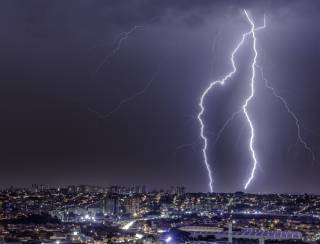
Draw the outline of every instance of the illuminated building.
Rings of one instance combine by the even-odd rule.
[[[118,214],[120,210],[120,206],[118,196],[114,195],[112,195],[105,197],[101,202],[101,207],[103,214],[110,215],[116,215]]]
[[[125,202],[125,207],[126,213],[127,213],[134,216],[139,215],[140,209],[140,198],[137,196],[133,196],[135,197],[127,198]]]

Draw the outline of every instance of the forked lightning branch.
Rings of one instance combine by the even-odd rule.
[[[312,159],[315,160],[314,154],[311,148],[302,137],[301,130],[302,125],[283,97],[279,95],[266,79],[263,77],[262,68],[257,63],[258,56],[256,32],[266,28],[265,16],[264,15],[263,25],[256,27],[256,26],[252,18],[245,9],[243,11],[244,15],[250,26],[250,31],[243,33],[241,39],[231,53],[230,62],[232,66],[232,70],[223,77],[222,79],[211,82],[201,95],[199,104],[200,110],[197,117],[200,125],[200,136],[203,142],[202,151],[203,160],[208,176],[208,185],[211,193],[213,190],[213,172],[210,165],[208,153],[209,142],[205,132],[205,123],[203,117],[206,111],[205,100],[206,96],[217,86],[222,86],[234,76],[237,71],[237,67],[235,63],[235,57],[239,50],[248,38],[252,38],[252,50],[254,54],[252,58],[250,67],[251,71],[250,77],[248,77],[250,91],[249,95],[245,98],[245,102],[241,106],[241,110],[234,113],[232,115],[226,122],[219,131],[217,135],[216,141],[219,140],[220,136],[227,126],[238,114],[242,113],[247,121],[247,124],[250,130],[250,135],[248,141],[248,150],[251,156],[251,163],[252,167],[247,180],[245,181],[244,188],[246,190],[254,179],[256,170],[258,163],[258,157],[254,147],[255,141],[255,130],[253,121],[248,110],[248,107],[255,95],[255,88],[257,76],[257,67],[261,70],[262,79],[266,88],[270,90],[275,98],[279,99],[286,109],[290,116],[294,119],[297,130],[297,140],[304,148],[308,152],[312,155]]]

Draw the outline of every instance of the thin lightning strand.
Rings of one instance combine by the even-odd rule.
[[[136,25],[129,30],[130,31],[120,33],[120,37],[117,42],[114,48],[110,54],[106,56],[105,57],[102,61],[97,67],[95,72],[97,73],[106,63],[107,62],[120,50],[122,45],[124,41],[128,39],[130,35],[134,33],[136,31],[140,29],[144,29],[144,26],[138,25]]]
[[[298,118],[295,113],[291,110],[289,105],[285,99],[285,98],[278,94],[278,92],[274,89],[266,78],[265,78],[262,67],[258,65],[255,66],[258,67],[261,73],[261,76],[264,82],[266,88],[268,88],[271,92],[274,97],[280,100],[284,107],[295,122],[295,123],[297,130],[297,139],[299,142],[304,148],[307,151],[311,154],[313,161],[315,161],[315,154],[311,148],[307,143],[302,137],[301,132],[301,128],[305,129]]]
[[[108,39],[110,38],[103,38],[105,39],[98,41],[101,42],[91,47],[90,49],[94,49],[102,47],[106,47],[106,46],[110,45],[115,48],[118,43],[120,40],[120,38],[124,36],[127,32],[122,32],[118,34],[117,35],[111,43],[108,43]]]
[[[221,135],[231,122],[241,113],[242,113],[242,107],[241,109],[233,113],[226,121],[216,135],[216,136],[214,143],[214,147],[217,144],[220,139]]]
[[[89,111],[94,113],[99,117],[97,118],[104,119],[108,118],[111,116],[116,112],[124,105],[130,102],[136,98],[142,95],[147,92],[150,87],[153,83],[158,73],[158,69],[153,75],[151,79],[141,90],[122,100],[109,112],[105,114],[102,114],[90,108],[88,108]]]
[[[256,61],[257,53],[255,47],[255,37],[254,32],[261,29],[265,28],[265,17],[264,20],[264,25],[256,28],[251,20],[248,15],[246,11],[244,11],[252,27],[250,31],[243,34],[241,39],[234,49],[231,54],[230,61],[232,65],[232,71],[227,74],[223,79],[212,82],[208,86],[201,95],[199,104],[200,110],[199,114],[198,114],[197,118],[200,124],[200,136],[203,141],[202,153],[204,161],[205,166],[208,174],[209,180],[209,186],[210,192],[213,192],[213,181],[212,172],[210,166],[208,162],[207,150],[208,146],[208,140],[205,134],[205,126],[202,117],[205,111],[204,102],[206,96],[212,88],[218,85],[223,86],[227,80],[231,78],[235,74],[237,70],[235,63],[234,58],[239,49],[243,44],[247,36],[251,34],[253,36],[254,42],[255,58],[252,66],[253,72],[252,80],[251,85],[252,90],[251,94],[244,105],[242,110],[245,114],[249,124],[252,129],[251,131],[250,148],[253,153],[254,159],[255,159],[255,156],[253,148],[253,129],[252,124],[250,118],[247,113],[246,109],[247,105],[250,101],[253,96],[254,91],[253,86],[255,74],[255,70],[254,68]],[[252,175],[246,185],[245,188],[248,186],[253,178],[256,166],[256,159],[254,161],[254,166],[252,171]]]
[[[176,147],[175,150],[176,151],[189,147],[194,147],[195,143],[185,143],[187,144],[182,144]]]
[[[111,111],[105,114],[102,114],[95,110],[91,108],[88,108],[89,111],[95,113],[100,119],[104,119],[109,117],[116,112],[125,104],[133,100],[137,97],[142,95],[146,92],[147,92],[149,88],[152,84],[158,72],[158,69],[153,75],[150,81],[139,91],[135,93],[130,96],[125,98],[118,103]],[[128,39],[130,35],[131,35],[136,31],[140,29],[144,29],[146,27],[143,25],[134,25],[129,31],[120,33],[115,40],[115,46],[110,54],[106,56],[98,66],[95,72],[97,73],[103,66],[105,64],[120,50],[123,42]],[[155,17],[150,20],[150,23],[154,22],[157,18],[158,17]]]
[[[195,148],[199,142],[200,141],[196,140],[195,141],[191,143],[187,143],[179,145],[175,148],[174,154],[177,154],[178,151],[183,149],[191,147],[193,151],[194,149],[195,151]]]
[[[145,29],[147,24],[150,24],[155,22],[160,17],[153,17],[144,25],[136,25],[132,27],[129,31],[119,33],[117,37],[115,38],[114,43],[114,47],[109,55],[106,55],[102,61],[97,67],[95,71],[97,73],[115,54],[120,50],[122,45],[124,41],[128,39],[130,35],[131,35],[138,30],[142,30]]]

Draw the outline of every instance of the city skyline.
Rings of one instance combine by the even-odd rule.
[[[144,192],[143,188],[138,188],[133,191],[119,187],[111,187],[107,189],[102,189],[86,186],[51,189],[34,186],[30,189],[11,189],[0,191],[0,239],[5,242],[22,242],[26,240],[37,242],[60,244],[58,243],[109,243],[191,243],[234,243],[238,244],[259,243],[319,243],[320,235],[319,195],[266,194],[232,193],[191,193],[185,192],[184,188],[178,187],[166,192],[157,191],[153,192]]]
[[[208,192],[208,176],[202,156],[203,143],[198,122],[200,97],[211,82],[220,79],[231,71],[230,55],[241,38],[251,27],[243,14],[246,9],[256,26],[261,26],[266,15],[268,27],[256,34],[258,53],[255,82],[255,94],[247,109],[255,129],[255,149],[258,161],[255,176],[246,192],[289,193],[320,193],[319,117],[318,96],[320,89],[317,66],[320,60],[319,29],[320,4],[315,1],[244,1],[240,2],[222,1],[128,1],[93,1],[45,2],[31,1],[24,3],[5,1],[0,3],[0,36],[3,42],[0,48],[1,111],[0,164],[0,188],[29,186],[35,182],[55,186],[82,185],[145,185],[158,189],[178,185],[185,186],[191,192]],[[248,93],[252,59],[252,40],[248,38],[234,58],[238,71],[230,81],[206,95],[204,119],[205,133],[208,139],[207,156],[214,180],[213,192],[242,192],[252,171],[252,158],[248,149],[250,131],[244,115],[236,115],[220,135],[219,132],[229,118],[241,108]]]

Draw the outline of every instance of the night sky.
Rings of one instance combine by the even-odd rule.
[[[33,183],[53,185],[85,184],[104,185],[118,184],[122,185],[145,184],[150,189],[184,184],[189,191],[208,191],[208,180],[201,153],[202,142],[199,136],[199,124],[196,117],[199,110],[198,103],[201,94],[211,81],[219,79],[231,70],[230,53],[240,39],[243,32],[251,30],[241,9],[246,8],[257,24],[261,24],[266,13],[267,28],[257,33],[258,63],[263,67],[265,76],[276,90],[284,97],[305,128],[301,130],[302,136],[315,153],[316,160],[298,143],[295,123],[279,101],[266,89],[259,72],[256,81],[256,94],[249,107],[250,114],[256,130],[255,146],[259,163],[254,180],[249,188],[249,192],[320,192],[320,108],[319,104],[320,84],[319,73],[320,69],[320,1],[259,1],[135,0],[129,1],[109,0],[30,1],[5,0],[0,3],[0,186],[29,186]],[[214,141],[218,131],[231,114],[239,109],[249,91],[250,66],[252,57],[252,44],[249,39],[235,58],[239,71],[227,84],[212,91],[206,99],[206,133],[209,139],[209,158],[214,178],[214,190],[219,192],[243,190],[243,186],[249,176],[252,164],[248,148],[249,130],[243,115],[238,116],[227,128],[215,146]],[[135,25],[145,26],[137,29],[121,43],[121,49],[115,51],[123,33],[131,30]],[[125,98],[129,98],[110,117],[100,118],[118,106]]]

